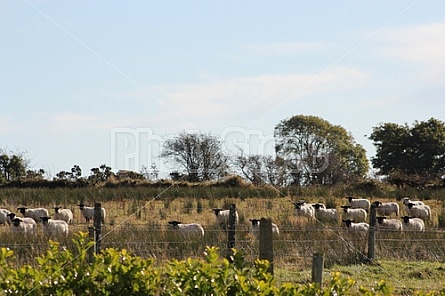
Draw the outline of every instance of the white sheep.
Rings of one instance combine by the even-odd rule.
[[[364,198],[355,198],[351,196],[347,197],[347,198],[352,209],[360,208],[366,210],[366,211],[369,210],[371,204],[369,200]]]
[[[223,226],[225,226],[229,224],[229,222],[230,210],[223,210],[219,208],[214,208],[216,209],[211,209],[214,211],[215,215],[215,220],[216,224]],[[237,211],[235,209],[235,224],[238,224],[239,222],[239,216]]]
[[[402,226],[402,230],[407,231],[417,231],[421,232],[425,230],[425,227],[424,222],[422,219],[418,218],[413,218],[408,216],[404,216],[403,218],[402,216],[403,221]]]
[[[10,220],[8,216],[11,212],[9,210],[5,209],[0,209],[0,224],[4,224],[6,223],[10,224]]]
[[[47,216],[39,218],[42,220],[43,230],[44,233],[52,235],[56,235],[61,234],[68,235],[69,231],[68,223],[66,221],[60,220],[54,220]]]
[[[367,218],[367,214],[365,210],[360,208],[354,209],[351,208],[351,206],[342,206],[340,207],[344,210],[343,211],[342,219],[347,220],[351,220],[357,223],[358,222],[365,222]]]
[[[431,216],[431,210],[429,206],[424,204],[425,205],[416,205],[413,203],[409,203],[408,206],[408,212],[410,216],[414,218],[429,219]]]
[[[54,207],[55,212],[53,218],[55,220],[62,220],[69,224],[73,223],[73,214],[71,210],[69,209],[65,209],[61,207]]]
[[[183,235],[187,237],[198,237],[203,238],[204,236],[204,230],[203,228],[200,224],[196,223],[182,224],[181,222],[177,221],[169,221],[168,224],[170,224],[173,229],[174,229]]]
[[[344,222],[349,231],[354,232],[367,232],[369,229],[369,224],[364,222],[360,222],[356,223],[351,220],[347,219],[348,220],[342,220],[342,222]]]
[[[339,218],[339,214],[337,210],[335,209],[326,209],[322,207],[324,205],[316,203],[318,204],[316,204],[311,205],[315,208],[315,215],[316,219],[322,221],[326,221],[338,223]]]
[[[401,231],[402,229],[402,222],[398,219],[388,219],[384,216],[378,216],[380,217],[376,217],[377,221],[376,228],[384,230],[395,231]]]
[[[16,217],[12,219],[11,224],[11,232],[16,233],[20,233],[27,234],[27,233],[31,234],[35,234],[37,229],[36,222],[31,218],[24,218]]]
[[[315,218],[315,210],[313,206],[310,204],[304,202],[306,201],[298,201],[300,202],[295,202],[293,203],[295,207],[294,211],[296,216],[299,217]]]
[[[259,238],[260,230],[260,220],[258,219],[250,219],[251,223],[251,229],[252,233],[257,240]],[[272,233],[278,235],[279,235],[279,230],[278,226],[274,223],[270,223],[272,224]]]
[[[389,202],[383,203],[379,201],[376,201],[372,203],[375,205],[376,205],[376,211],[377,215],[382,216],[389,216],[394,213],[397,216],[399,216],[400,209],[398,204],[395,202]]]
[[[43,208],[34,208],[20,207],[16,209],[22,214],[24,218],[30,218],[35,219],[33,220],[37,223],[41,222],[40,217],[45,216],[49,216],[49,213],[47,209]]]
[[[405,206],[408,206],[409,203],[412,203],[416,205],[424,205],[424,203],[423,202],[418,200],[416,201],[411,201],[408,197],[404,197],[403,199],[402,197],[402,201]]]
[[[92,219],[94,219],[94,207],[89,207],[85,205],[82,203],[78,204],[78,205],[83,217],[85,218],[87,224]],[[101,207],[101,221],[104,225],[106,216],[106,212],[105,208]]]

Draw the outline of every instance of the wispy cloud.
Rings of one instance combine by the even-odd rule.
[[[285,55],[292,55],[304,53],[308,52],[312,52],[315,50],[321,50],[325,48],[322,43],[316,42],[277,42],[273,43],[253,43],[240,45],[244,48],[250,49],[256,53],[262,54]]]
[[[165,85],[156,87],[156,93],[163,93],[166,103],[176,112],[186,118],[202,119],[209,118],[230,118],[248,114],[254,111],[265,111],[276,106],[276,104],[292,96],[288,101],[300,100],[309,96],[340,91],[363,86],[369,78],[367,74],[356,69],[339,67],[334,67],[328,72],[314,80],[317,74],[287,74],[266,75],[254,77],[241,77],[209,83],[190,85]],[[303,87],[309,83],[313,82],[307,87]]]
[[[389,44],[383,50],[384,53],[395,59],[401,60],[407,65],[412,65],[419,66],[423,73],[419,73],[418,78],[430,83],[443,84],[443,78],[445,74],[445,23],[433,23],[431,24],[425,24],[400,28],[390,29],[383,37],[385,41],[389,41]]]

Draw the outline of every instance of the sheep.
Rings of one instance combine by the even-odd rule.
[[[94,207],[89,207],[85,205],[82,203],[78,204],[78,205],[83,217],[85,218],[87,224],[92,219],[94,219]],[[105,208],[102,207],[101,210],[101,221],[104,225],[104,220],[106,217],[106,212]]]
[[[69,231],[68,223],[66,221],[60,220],[54,220],[47,216],[39,217],[42,221],[43,228],[43,232],[46,234],[54,235],[61,234],[68,235]]]
[[[313,206],[310,204],[304,202],[306,201],[301,201],[297,202],[294,202],[295,210],[294,209],[295,214],[297,217],[301,217],[314,218],[315,216],[315,210]]]
[[[11,220],[11,232],[15,233],[19,233],[28,234],[26,233],[35,234],[36,232],[36,222],[31,218],[24,218],[16,217]]]
[[[0,224],[4,224],[6,223],[10,224],[10,220],[8,216],[11,212],[9,210],[5,209],[0,209]]]
[[[198,237],[203,238],[204,236],[204,230],[202,226],[200,224],[196,223],[182,224],[181,222],[177,221],[169,221],[168,224],[169,224],[173,227],[172,228],[176,230],[183,235],[187,237]]]
[[[259,238],[260,230],[260,220],[258,219],[250,219],[251,223],[251,229],[252,233],[257,240]],[[272,224],[272,233],[278,235],[279,235],[279,230],[278,226],[274,223],[270,223]]]
[[[423,205],[425,204],[421,201],[411,201],[408,197],[404,197],[403,199],[402,197],[402,201],[405,206],[408,206],[409,203],[412,203],[416,205]]]
[[[365,210],[360,208],[361,209],[352,209],[351,206],[341,206],[341,207],[343,210],[343,216],[342,216],[344,220],[351,220],[357,222],[365,222],[367,217],[367,214]]]
[[[229,222],[230,210],[223,210],[219,208],[215,208],[211,210],[213,210],[215,214],[215,220],[216,224],[217,224],[224,227],[229,224]],[[238,224],[239,222],[239,216],[237,211],[235,209],[235,224]]]
[[[423,220],[419,218],[414,218],[409,216],[406,216],[402,217],[403,221],[402,226],[402,230],[407,231],[416,231],[423,232],[425,229],[424,222]]]
[[[338,211],[335,209],[326,209],[322,207],[324,205],[316,203],[318,204],[311,205],[315,208],[315,216],[317,220],[325,221],[329,221],[333,222],[338,223],[339,215]]]
[[[367,232],[369,229],[369,224],[364,222],[362,222],[354,223],[353,220],[348,219],[346,220],[342,220],[342,222],[344,222],[349,231],[354,232]]]
[[[360,199],[355,198],[351,196],[347,197],[347,198],[352,209],[362,208],[363,209],[367,211],[369,210],[370,206],[370,201],[367,199],[362,198]]]
[[[388,219],[384,216],[380,216],[376,217],[377,221],[376,225],[378,229],[393,231],[401,231],[402,229],[402,223],[400,220],[396,219]]]
[[[28,217],[34,219],[35,222],[37,223],[41,222],[40,217],[45,216],[49,216],[49,213],[47,209],[43,208],[35,208],[31,209],[26,207],[20,207],[16,209],[22,214],[24,218]]]
[[[19,218],[19,217],[16,216],[16,214],[11,212],[7,215],[8,217],[8,224],[12,224],[12,221],[16,218]],[[20,218],[20,219],[25,222],[33,224],[34,224],[38,223],[32,218],[28,217],[23,217],[25,218]]]
[[[413,203],[409,203],[408,206],[408,211],[410,216],[414,218],[429,219],[431,216],[431,210],[429,206],[427,205],[416,205]]]
[[[53,218],[55,220],[62,220],[69,224],[72,224],[73,222],[73,214],[71,210],[69,209],[64,209],[61,207],[54,207],[55,212]]]
[[[383,203],[379,201],[376,201],[372,203],[376,206],[376,211],[377,215],[382,216],[389,216],[394,213],[397,216],[399,216],[399,205],[395,202],[391,202]]]

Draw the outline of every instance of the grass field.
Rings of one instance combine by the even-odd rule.
[[[439,192],[433,192],[427,197],[424,192],[414,195],[409,195],[412,199],[421,198],[432,208],[432,218],[426,225],[425,233],[377,233],[375,265],[362,264],[367,254],[367,236],[356,236],[349,234],[341,224],[329,225],[311,222],[294,216],[293,201],[304,199],[311,202],[320,202],[337,207],[346,204],[345,193],[337,196],[333,190],[320,188],[314,189],[309,193],[299,191],[283,193],[272,189],[198,188],[84,188],[80,189],[0,189],[0,207],[14,211],[19,206],[25,205],[29,207],[42,206],[54,213],[52,206],[61,205],[71,209],[75,216],[75,223],[70,226],[71,233],[88,230],[88,226],[81,218],[77,204],[81,201],[92,206],[99,201],[107,210],[107,217],[102,229],[102,247],[126,248],[136,255],[156,258],[160,264],[173,258],[201,257],[207,245],[218,246],[224,254],[227,248],[227,234],[214,224],[214,215],[211,209],[216,207],[225,208],[235,203],[240,216],[240,223],[237,227],[235,248],[246,254],[246,260],[252,261],[259,257],[258,241],[251,235],[249,219],[267,217],[280,227],[280,235],[274,238],[274,267],[277,280],[281,282],[306,283],[311,281],[312,254],[319,252],[324,254],[326,279],[331,271],[340,271],[367,287],[372,287],[376,281],[384,279],[397,289],[398,294],[411,289],[422,290],[438,290],[445,287],[445,232],[439,227],[443,211],[442,199],[438,198]],[[46,251],[48,237],[44,237],[40,230],[36,237],[13,237],[6,226],[0,226],[1,246],[10,248],[17,252],[19,263],[35,264],[34,257]],[[186,223],[196,222],[202,224],[206,232],[204,240],[185,240],[168,229],[167,225],[169,220],[176,220]],[[372,200],[393,201],[402,194],[391,192],[388,197],[368,197]],[[54,238],[70,249],[71,234],[67,237]]]

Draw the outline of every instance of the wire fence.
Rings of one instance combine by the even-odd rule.
[[[338,224],[325,224],[315,221],[308,221],[294,216],[292,208],[281,208],[277,211],[273,206],[266,202],[260,206],[238,207],[237,209],[241,214],[240,222],[235,228],[235,241],[234,248],[245,254],[245,261],[252,262],[260,257],[259,239],[254,236],[247,218],[273,216],[279,227],[280,233],[273,236],[273,262],[275,271],[279,273],[282,281],[295,282],[296,277],[309,283],[313,254],[324,253],[326,268],[336,264],[345,265],[363,263],[367,256],[369,239],[368,233],[352,233],[345,227]],[[119,221],[115,218],[101,226],[101,249],[108,248],[126,249],[135,255],[145,258],[155,258],[160,265],[171,259],[199,258],[203,256],[206,246],[217,246],[223,255],[228,251],[228,231],[214,224],[209,217],[210,207],[196,208],[185,207],[167,208],[157,205],[150,209],[158,215],[168,212],[164,219],[147,221],[142,215],[149,215],[149,212],[142,212],[141,217]],[[445,231],[430,224],[424,232],[405,231],[389,231],[377,230],[375,236],[375,255],[377,260],[445,261]],[[16,252],[18,263],[35,264],[34,258],[43,254],[48,250],[48,236],[44,235],[40,225],[35,236],[19,236],[11,234],[7,226],[0,227],[1,240],[0,247],[8,247]],[[185,237],[167,225],[167,221],[174,218],[179,219],[207,222],[201,224],[206,232],[203,238]],[[73,234],[80,231],[87,232],[92,223],[86,224],[79,217],[74,224],[70,225],[70,232],[68,236],[51,237],[67,248],[73,248],[72,243]],[[120,209],[124,213],[130,213],[132,205]]]

